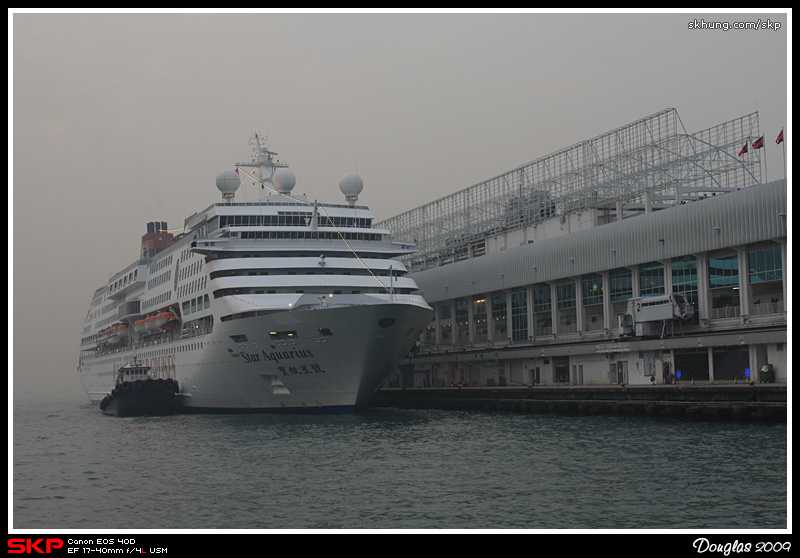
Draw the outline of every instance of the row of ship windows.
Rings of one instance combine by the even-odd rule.
[[[172,270],[168,270],[153,278],[148,280],[147,287],[149,289],[159,286],[169,281],[171,278]]]
[[[176,347],[173,346],[166,348],[144,352],[136,356],[142,359],[146,359],[172,355],[177,352],[178,353],[189,352],[203,349],[203,342],[196,342],[185,345],[181,345]]]
[[[383,235],[371,233],[332,232],[318,231],[243,231],[237,235],[243,239],[276,239],[337,240],[343,238],[347,240],[378,241],[382,239]]]
[[[185,316],[192,313],[203,310],[210,307],[210,300],[207,294],[200,297],[193,298],[182,303],[182,315]]]
[[[181,269],[178,273],[177,278],[179,282],[201,271],[202,267],[203,260],[197,260],[189,265]]]
[[[123,288],[136,280],[138,273],[138,269],[134,269],[124,276],[120,278],[114,282],[108,285],[108,293],[111,294]]]
[[[142,311],[146,311],[154,307],[159,307],[164,305],[170,301],[172,297],[172,291],[168,291],[154,297],[144,301],[141,307]]]
[[[320,258],[324,256],[326,258],[355,258],[350,251],[335,251],[328,249],[321,249],[317,247],[301,251],[260,251],[246,252],[242,251],[230,252],[212,252],[205,257],[205,263],[217,260],[238,259],[281,258]],[[358,254],[361,259],[387,259],[387,255],[381,252],[359,251]]]
[[[322,271],[318,269],[308,268],[296,268],[291,271],[281,270],[272,270],[272,272],[262,269],[243,269],[227,270],[212,272],[209,277],[212,280],[219,278],[249,276],[270,276],[268,275],[280,276],[312,275],[339,276],[366,276],[373,275],[381,277],[390,277],[390,271],[388,270],[373,270],[371,274],[368,269],[336,272],[330,270]],[[406,276],[406,271],[393,271],[391,275],[395,278]]]
[[[190,282],[177,288],[178,298],[182,298],[188,295],[201,290],[205,289],[207,282],[208,277],[201,277]]]
[[[173,256],[169,255],[168,257],[162,259],[150,266],[149,271],[151,275],[155,273],[168,266],[170,266],[173,260]]]
[[[254,227],[271,226],[283,226],[294,227],[309,226],[313,214],[309,212],[287,212],[277,215],[223,215],[219,217],[219,227],[236,226],[250,226]],[[318,215],[318,226],[328,226],[356,228],[371,228],[373,219],[367,218],[339,217],[327,217],[323,215]]]
[[[214,299],[221,298],[228,296],[256,294],[303,294],[307,293],[312,294],[328,295],[357,294],[365,294],[386,293],[385,289],[381,288],[369,288],[358,290],[346,290],[348,291],[326,289],[322,287],[310,290],[287,288],[270,289],[252,288],[232,288],[220,289],[213,292]],[[416,289],[402,289],[394,288],[395,294],[412,294]]]

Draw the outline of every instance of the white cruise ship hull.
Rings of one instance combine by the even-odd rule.
[[[258,312],[254,315],[216,323],[212,334],[179,339],[151,347],[137,348],[137,358],[151,366],[155,377],[173,377],[180,385],[178,408],[180,412],[305,412],[348,413],[363,407],[407,354],[431,318],[432,312],[428,306],[400,303],[381,303],[356,306],[332,307],[293,311]],[[113,370],[134,355],[130,350],[83,362],[79,368],[87,393],[92,401],[99,403],[113,388]]]
[[[96,288],[81,332],[78,370],[90,400],[99,404],[115,387],[115,372],[133,360],[148,367],[150,376],[178,381],[177,412],[353,411],[363,406],[394,371],[427,326],[434,313],[397,257],[414,252],[414,244],[392,237],[390,230],[374,228],[371,210],[356,203],[364,182],[357,174],[347,173],[338,184],[345,204],[310,202],[305,195],[292,196],[296,177],[266,144],[264,135],[253,134],[253,160],[219,172],[215,181],[222,200],[186,217],[183,228],[168,229],[165,221],[148,222],[138,258]],[[236,193],[246,179],[260,185],[258,202],[235,202]]]

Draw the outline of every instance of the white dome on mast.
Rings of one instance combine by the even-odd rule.
[[[339,183],[339,187],[341,191],[345,196],[346,201],[352,206],[358,200],[358,196],[363,190],[364,183],[362,178],[357,173],[346,173],[341,179]]]
[[[224,169],[216,175],[216,185],[222,194],[223,199],[226,203],[230,203],[234,197],[235,193],[238,189],[240,185],[240,181],[239,174],[233,169]]]
[[[280,168],[272,175],[272,184],[279,193],[286,194],[290,194],[296,184],[296,176],[289,168]]]

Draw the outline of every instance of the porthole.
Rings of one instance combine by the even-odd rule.
[[[379,320],[378,324],[380,327],[387,328],[391,326],[395,323],[395,319],[393,318],[384,318],[380,320]]]

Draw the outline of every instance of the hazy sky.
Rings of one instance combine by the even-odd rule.
[[[339,178],[356,169],[366,184],[360,199],[380,220],[669,107],[675,107],[689,133],[759,110],[770,179],[783,177],[783,150],[773,142],[783,126],[790,130],[791,13],[646,13],[366,14],[188,13],[166,14],[47,13],[9,9],[9,245],[12,267],[9,357],[15,390],[32,388],[82,390],[76,370],[79,338],[93,292],[113,274],[136,259],[147,221],[167,221],[171,229],[181,227],[185,217],[221,199],[213,181],[218,171],[250,156],[248,140],[255,130],[268,134],[270,145],[298,176],[295,192],[340,203]],[[780,29],[689,29],[694,22],[779,22]]]

